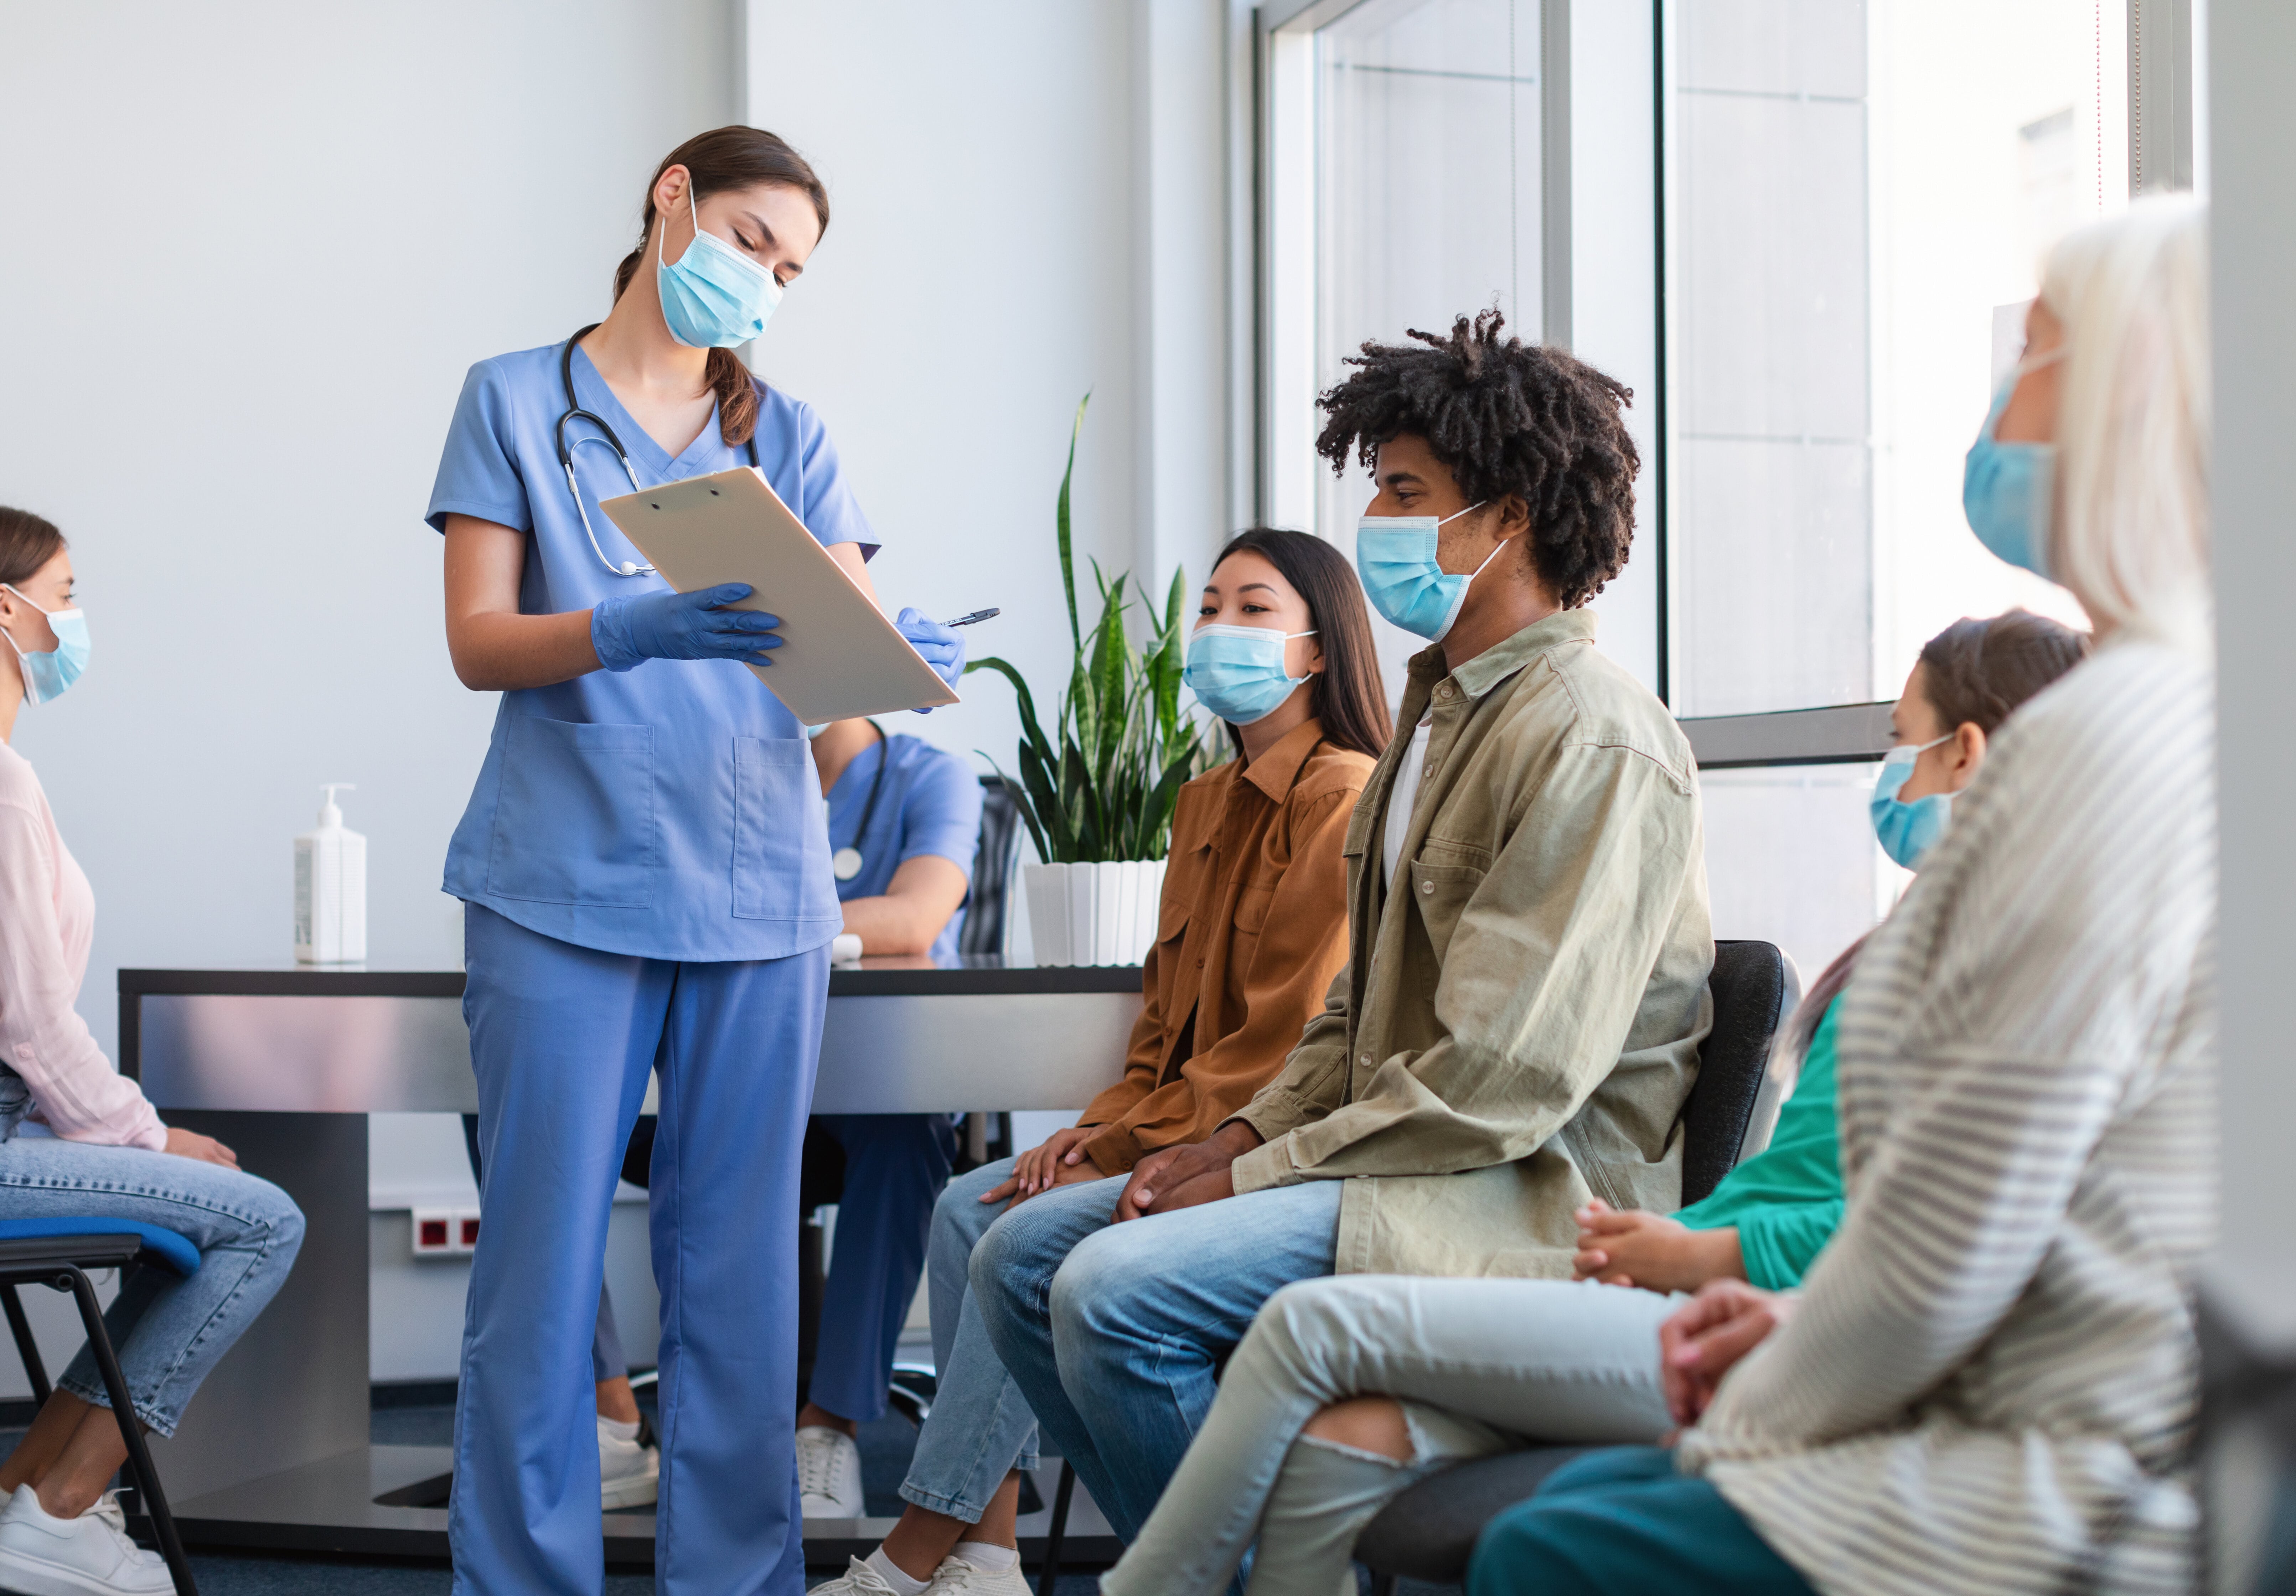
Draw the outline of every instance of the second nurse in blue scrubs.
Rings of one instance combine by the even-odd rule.
[[[468,374],[427,516],[446,538],[447,637],[459,677],[504,697],[477,787],[450,845],[444,886],[465,903],[466,997],[487,1182],[466,1316],[450,1529],[457,1592],[595,1596],[603,1576],[590,1353],[611,1193],[651,1071],[660,1080],[650,1215],[661,1314],[657,1576],[665,1593],[798,1592],[804,1586],[793,1436],[797,1179],[839,913],[819,790],[802,729],[743,664],[778,644],[770,617],[713,608],[746,589],[673,593],[596,507],[631,488],[752,463],[864,589],[873,541],[820,422],[805,405],[755,381],[730,350],[756,337],[827,225],[827,195],[808,165],[774,135],[734,126],[693,138],[662,161],[647,192],[640,245],[619,266],[608,319],[562,343],[482,361]],[[948,679],[962,668],[958,637],[905,610],[900,629]]]

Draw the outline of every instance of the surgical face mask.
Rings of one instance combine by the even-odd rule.
[[[2061,348],[2017,367],[1997,391],[1982,429],[1964,459],[1964,508],[1968,523],[1983,545],[2002,561],[2048,578],[2047,551],[2053,516],[2056,450],[2053,444],[2000,441],[1996,435],[2002,414],[2020,379],[2026,372],[2062,356]]]
[[[1943,834],[1949,822],[1953,793],[1933,794],[1906,803],[1896,796],[1911,775],[1920,754],[1951,739],[1948,733],[1923,745],[1900,745],[1890,749],[1882,764],[1869,806],[1876,837],[1888,855],[1904,869],[1913,870]]]
[[[668,228],[665,219],[657,251],[657,282],[663,315],[670,334],[678,343],[693,348],[730,348],[761,336],[783,292],[772,273],[715,234],[701,228],[690,182],[689,202],[695,235],[678,262],[668,263],[662,256]]]
[[[1356,564],[1368,600],[1378,612],[1396,626],[1439,643],[1455,623],[1471,585],[1513,540],[1503,541],[1472,575],[1443,572],[1437,556],[1439,527],[1481,506],[1481,501],[1449,517],[1360,517]]]
[[[29,653],[4,631],[0,631],[18,654],[27,700],[35,705],[49,703],[67,691],[85,671],[90,653],[90,640],[84,612],[77,607],[51,611],[43,610],[12,585],[0,584],[5,590],[46,617],[59,645],[52,651]]]
[[[1289,677],[1284,667],[1288,639],[1316,634],[1311,631],[1286,634],[1269,628],[1209,623],[1199,627],[1190,639],[1183,678],[1204,707],[1234,725],[1248,725],[1266,717],[1283,704],[1307,676]]]

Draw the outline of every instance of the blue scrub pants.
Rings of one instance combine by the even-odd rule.
[[[957,1139],[947,1115],[821,1115],[816,1119],[844,1149],[846,1161],[808,1399],[840,1418],[865,1422],[882,1418],[886,1411],[891,1363],[923,1269],[927,1236],[936,1202],[949,1175]]]
[[[591,1356],[611,1199],[651,1070],[660,1074],[660,1121],[652,1167],[651,1228],[661,1310],[657,1588],[668,1596],[796,1596],[804,1584],[793,1440],[797,1341],[795,1257],[800,1160],[825,1005],[829,948],[771,962],[684,963],[613,954],[557,941],[466,904],[466,997],[486,1182],[466,1314],[449,1532],[457,1596],[598,1596],[604,1579]]]

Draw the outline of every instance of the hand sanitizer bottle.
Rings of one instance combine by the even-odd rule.
[[[365,899],[365,838],[344,827],[335,792],[356,789],[352,783],[332,783],[322,786],[325,799],[320,810],[317,829],[295,838],[296,931],[295,954],[298,962],[322,964],[364,962],[366,955]]]

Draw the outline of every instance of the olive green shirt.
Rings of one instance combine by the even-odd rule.
[[[1710,934],[1694,762],[1683,733],[1655,697],[1594,647],[1595,616],[1578,609],[1549,616],[1447,674],[1439,646],[1413,658],[1395,737],[1355,806],[1344,847],[1349,888],[1349,962],[1282,1069],[1237,1116],[1266,1140],[1232,1166],[1237,1193],[1316,1179],[1345,1179],[1337,1248],[1338,1272],[1569,1277],[1576,1238],[1575,1210],[1592,1196],[1620,1207],[1670,1211],[1680,1206],[1680,1115],[1710,1022]],[[1432,709],[1433,728],[1391,895],[1380,870],[1383,819],[1411,730]]]

